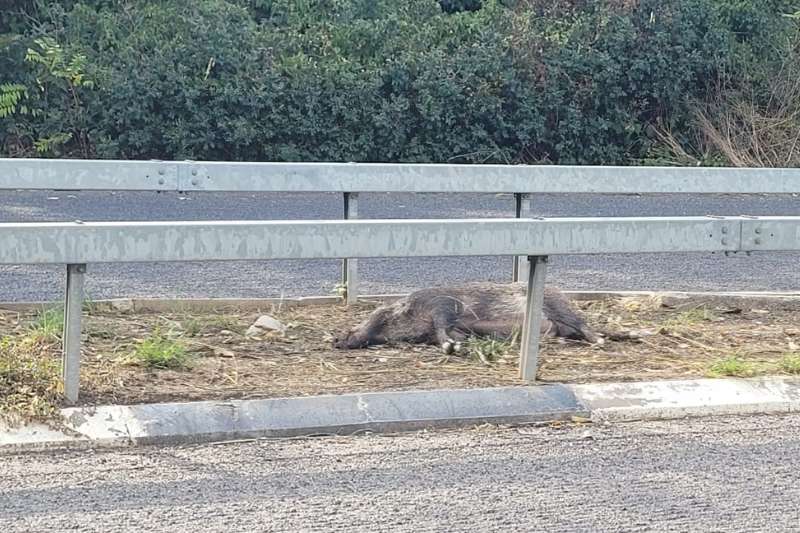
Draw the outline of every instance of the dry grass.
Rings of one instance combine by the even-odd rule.
[[[438,347],[399,345],[348,351],[332,350],[332,336],[352,326],[372,310],[371,304],[348,309],[335,305],[264,310],[290,326],[285,334],[271,333],[254,339],[243,334],[258,313],[197,313],[130,314],[94,310],[87,314],[82,362],[82,402],[89,404],[237,398],[277,397],[378,390],[487,387],[521,383],[517,377],[517,345],[486,340],[467,341],[463,355],[444,355]],[[658,298],[629,298],[576,303],[594,327],[618,331],[635,330],[648,333],[637,342],[607,342],[601,345],[545,339],[541,349],[539,380],[560,382],[614,381],[704,377],[716,370],[716,375],[796,374],[800,372],[800,301],[774,301],[743,304],[727,300],[689,300],[666,303]],[[41,316],[0,312],[0,411],[21,418],[47,418],[61,398],[58,377],[60,342],[33,334]],[[145,345],[157,364],[130,365],[130,356]],[[191,358],[191,365],[172,364],[176,352]]]
[[[795,41],[795,49],[788,53],[779,70],[775,73],[765,89],[746,82],[737,82],[738,86],[719,86],[714,95],[705,102],[696,104],[694,116],[695,133],[692,139],[679,139],[665,128],[656,129],[654,133],[660,144],[654,154],[659,163],[670,162],[681,165],[725,164],[740,167],[800,167],[800,35]]]
[[[52,421],[58,412],[58,407],[62,399],[62,391],[59,372],[59,360],[53,356],[55,346],[38,337],[29,335],[3,336],[0,340],[0,421],[12,426],[29,421]]]

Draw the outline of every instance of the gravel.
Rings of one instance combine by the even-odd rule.
[[[28,454],[4,457],[0,481],[0,524],[4,531],[333,531],[741,531],[796,531],[800,518],[800,492],[796,480],[796,458],[800,452],[800,415],[778,417],[725,418],[596,426],[591,425],[506,429],[489,428],[396,436],[370,436],[264,441],[185,447],[128,449],[111,451]]]

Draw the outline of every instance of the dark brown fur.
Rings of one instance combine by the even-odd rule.
[[[352,349],[390,342],[402,342],[440,345],[448,352],[458,348],[458,343],[468,336],[491,336],[508,339],[521,329],[526,299],[526,287],[521,284],[503,284],[481,283],[454,287],[419,290],[393,303],[378,308],[361,324],[347,333],[343,338],[335,340],[335,347],[343,349]],[[592,342],[597,342],[597,336],[571,306],[566,298],[556,288],[546,288],[544,298],[544,315],[542,321],[542,334]]]

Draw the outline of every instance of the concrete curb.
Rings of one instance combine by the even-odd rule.
[[[139,444],[178,444],[266,437],[290,437],[329,434],[345,435],[361,432],[391,432],[464,426],[483,423],[520,424],[569,419],[575,415],[589,416],[569,388],[562,385],[481,389],[390,392],[257,400],[240,400],[69,408],[62,410],[66,425],[76,435],[70,435],[40,426],[33,426],[0,432],[0,451],[97,446],[121,446]]]
[[[38,424],[14,429],[0,428],[0,453],[69,448],[87,448],[152,444],[180,444],[271,437],[275,438],[332,434],[343,435],[364,432],[393,432],[467,426],[479,424],[526,424],[589,417],[594,421],[627,421],[741,414],[774,414],[800,411],[800,379],[774,377],[754,379],[713,379],[573,385],[550,385],[480,389],[390,392],[257,400],[242,400],[71,408],[62,410],[68,430],[57,431]]]
[[[796,378],[769,377],[748,379],[707,379],[577,385],[570,387],[579,400],[589,410],[594,421],[628,421],[710,416],[758,414],[776,414],[800,411],[800,381]]]

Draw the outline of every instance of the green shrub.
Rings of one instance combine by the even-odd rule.
[[[546,0],[260,0],[140,1],[86,0],[65,2],[14,2],[18,11],[29,9],[31,17],[0,19],[7,38],[0,37],[1,84],[23,86],[42,114],[36,117],[13,114],[0,119],[0,135],[7,139],[0,152],[13,155],[49,155],[171,159],[459,162],[627,163],[648,158],[663,140],[652,130],[666,127],[682,142],[691,136],[694,102],[708,100],[719,81],[766,84],[797,21],[785,17],[789,3],[775,0],[641,0],[637,2]],[[62,77],[23,57],[35,38],[52,37],[67,65],[76,60],[84,84]],[[36,91],[38,79],[47,79],[47,99]]]

